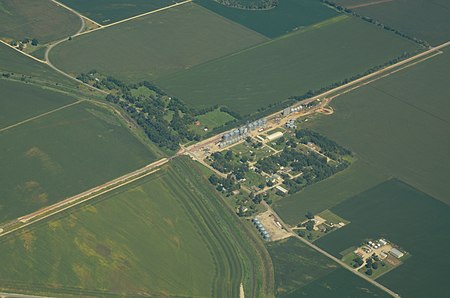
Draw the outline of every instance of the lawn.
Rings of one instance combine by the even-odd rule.
[[[374,5],[358,7],[359,5],[378,1],[356,0],[337,0],[336,2],[350,8],[357,13],[363,16],[367,16],[379,21],[384,24],[396,29],[411,36],[428,42],[433,45],[440,44],[446,42],[450,39],[450,3],[446,0],[435,0],[431,1],[423,0],[393,1],[388,1]]]
[[[0,269],[1,289],[25,291],[31,289],[36,292],[84,295],[103,295],[138,296],[144,293],[149,296],[206,297],[237,297],[241,281],[246,286],[252,283],[247,278],[258,278],[259,272],[251,273],[260,267],[252,261],[259,252],[252,250],[251,240],[242,236],[236,225],[237,220],[219,203],[207,181],[198,174],[199,169],[187,158],[182,158],[162,167],[159,172],[105,196],[95,202],[33,227],[0,241],[2,265]],[[246,287],[247,293],[251,294],[251,289]]]
[[[401,265],[376,280],[398,293],[403,297],[423,297],[427,295],[438,296],[448,290],[447,278],[450,273],[450,260],[444,257],[450,247],[450,238],[447,227],[450,223],[450,207],[439,201],[396,179],[392,179],[376,186],[334,207],[331,211],[351,221],[349,225],[318,240],[315,244],[339,257],[341,251],[358,244],[365,239],[383,237],[397,244],[412,255]]]
[[[298,239],[290,238],[279,242],[269,243],[268,248],[273,260],[275,273],[276,297],[389,297],[388,295],[365,281],[342,268],[331,260],[304,244]]]
[[[318,23],[335,16],[339,13],[332,9],[315,0],[280,0],[276,7],[268,10],[250,10],[228,7],[224,5],[220,4],[213,0],[195,0],[194,2],[208,9],[233,21],[258,32],[270,38],[274,38],[313,24]]]
[[[281,38],[261,44],[249,49],[160,78],[154,81],[167,92],[180,98],[195,107],[206,107],[216,104],[226,105],[231,109],[243,115],[249,114],[269,105],[285,101],[289,96],[306,94],[309,90],[319,89],[331,84],[364,72],[370,68],[382,64],[406,52],[413,52],[419,49],[416,44],[359,19],[342,15],[325,22],[302,29]]]
[[[139,168],[157,159],[159,153],[149,151],[147,147],[135,138],[128,130],[111,112],[87,103],[81,103],[56,112],[0,133],[0,222],[16,218],[108,181]]]
[[[168,0],[126,0],[62,0],[61,2],[76,10],[80,13],[102,25],[104,25],[144,13],[176,3],[178,1]]]
[[[78,16],[49,0],[18,1],[12,0],[4,0],[0,2],[0,37],[8,39],[19,40],[26,38],[32,39],[35,38],[41,43],[46,43],[70,36],[78,31],[81,26],[81,22]]]
[[[75,75],[95,69],[101,73],[113,76],[126,81],[153,80],[162,75],[166,75],[179,70],[188,69],[203,62],[226,55],[261,42],[266,39],[254,32],[227,20],[201,7],[190,3],[173,8],[88,34],[82,35],[55,47],[50,54],[50,58],[53,63],[65,71]]]
[[[0,129],[16,123],[52,110],[68,104],[75,102],[75,99],[69,96],[40,88],[35,86],[22,83],[4,80],[0,80],[0,90],[2,90],[0,97],[0,104],[2,108],[0,111]]]

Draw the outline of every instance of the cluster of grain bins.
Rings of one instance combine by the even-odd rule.
[[[288,121],[285,126],[287,127],[285,128],[292,129],[296,129],[297,127],[295,123],[295,121],[296,120],[292,119]]]
[[[304,106],[303,105],[299,105],[295,107],[290,107],[286,108],[282,111],[282,115],[285,116],[289,115],[289,114],[298,112],[304,109]]]
[[[263,118],[258,120],[257,120],[247,124],[229,132],[225,133],[222,137],[222,139],[219,144],[219,147],[225,147],[235,143],[245,138],[248,134],[250,132],[260,128],[265,127],[267,123],[267,119]]]
[[[270,241],[270,237],[269,233],[268,233],[263,225],[257,218],[254,218],[251,220],[262,237],[265,241]]]

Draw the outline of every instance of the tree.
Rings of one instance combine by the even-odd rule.
[[[301,229],[303,230],[297,230],[297,234],[301,237],[303,238],[307,235],[306,234],[305,230]]]
[[[373,262],[372,264],[372,268],[376,270],[377,268],[378,270],[378,263],[377,262]]]
[[[312,231],[314,227],[314,221],[310,220],[306,222],[305,225],[305,226],[308,231]]]
[[[365,273],[370,276],[373,274],[373,270],[370,268],[366,270]]]
[[[37,46],[39,43],[37,39],[35,38],[33,38],[31,42],[31,43],[33,46]]]
[[[306,215],[305,215],[307,219],[311,219],[310,220],[314,218],[314,216],[312,212],[311,211],[307,211]]]
[[[208,181],[209,180],[211,184],[216,185],[218,184],[219,180],[219,178],[214,174],[213,174],[209,177]]]

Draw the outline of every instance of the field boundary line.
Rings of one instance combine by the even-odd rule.
[[[67,108],[85,101],[85,99],[82,99],[55,109],[49,111],[44,113],[27,119],[14,124],[4,128],[0,128],[0,132],[3,132],[15,127],[19,126],[23,124],[27,123],[45,116],[56,112],[61,110]]]
[[[100,186],[95,187],[89,190],[44,208],[28,215],[21,217],[17,220],[21,225],[17,227],[0,234],[0,237],[3,237],[57,214],[98,197],[112,191],[127,185],[159,171],[161,166],[170,161],[166,157],[124,176],[115,179]],[[131,179],[130,178],[137,175],[138,176]],[[65,207],[60,208],[61,206]]]
[[[360,4],[352,6],[349,6],[348,9],[352,9],[365,7],[370,6],[386,3],[394,1],[395,0],[378,0],[380,1],[376,1],[365,3]]]
[[[47,64],[47,62],[43,60],[41,60],[27,53],[22,51],[6,42],[0,39],[0,42],[7,46],[24,55],[38,62],[43,64]]]
[[[79,36],[90,33],[100,30],[108,28],[119,24],[133,20],[139,18],[152,14],[156,13],[176,7],[187,3],[190,3],[194,0],[186,0],[181,2],[180,2],[164,7],[154,10],[137,15],[109,24],[105,25],[102,25],[101,27],[86,31],[77,33],[73,37]]]
[[[56,0],[49,0],[51,1],[57,5],[58,5],[68,10],[77,15],[81,18],[83,18],[91,22],[100,27],[102,27],[102,25],[91,19],[85,16],[76,10]],[[81,30],[84,28],[84,21],[83,23],[83,27]],[[81,31],[77,32],[80,33]]]

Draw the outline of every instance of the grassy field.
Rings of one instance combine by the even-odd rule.
[[[150,1],[146,0],[127,0],[129,1],[121,0],[62,0],[61,2],[74,9],[85,16],[103,25],[111,23],[163,7],[176,3],[176,1],[168,0],[154,0]]]
[[[435,45],[446,42],[450,39],[450,5],[448,1],[444,0],[436,0],[432,1],[420,0],[396,1],[388,1],[374,5],[364,6],[358,7],[359,5],[378,1],[355,0],[338,0],[334,2],[350,8],[357,13],[363,16],[367,16],[379,21],[384,24],[389,26],[416,38],[427,41],[431,44]]]
[[[81,28],[81,22],[78,16],[48,0],[19,1],[9,0],[4,0],[0,2],[0,37],[17,40],[21,40],[25,38],[31,39],[36,38],[41,43],[45,43],[63,38],[75,33]]]
[[[230,220],[228,211],[217,201],[217,197],[204,179],[197,172],[197,167],[187,158],[178,159],[163,167],[159,172],[108,195],[87,206],[41,224],[1,241],[1,288],[11,290],[38,289],[43,292],[83,295],[92,294],[131,296],[140,295],[190,297],[237,297],[240,282],[247,286],[248,275],[260,267],[252,261],[259,252],[253,251],[249,238],[243,238],[235,223],[237,218]],[[249,297],[251,292],[250,286],[245,288]]]
[[[316,244],[339,257],[341,251],[358,244],[365,239],[383,237],[395,243],[412,255],[402,265],[377,279],[380,282],[398,293],[403,297],[423,297],[427,295],[438,295],[447,291],[448,286],[446,280],[450,273],[450,260],[442,257],[447,253],[450,246],[450,237],[446,230],[450,222],[450,207],[439,201],[398,180],[389,180],[370,189],[350,199],[331,209],[335,213],[351,221],[349,225],[318,240]]]
[[[81,192],[148,164],[157,159],[157,153],[152,152],[131,135],[127,128],[110,112],[87,103],[81,103],[0,133],[0,177],[0,222],[21,216],[67,197]]]
[[[306,26],[314,24],[337,15],[337,12],[314,0],[305,0],[301,1],[293,0],[281,0],[276,8],[265,10],[250,10],[228,7],[220,4],[213,0],[195,0],[196,3],[214,12],[242,25],[252,29],[270,38],[277,37]]]
[[[202,115],[197,116],[196,118],[200,123],[200,125],[192,125],[192,130],[197,133],[201,135],[208,133],[203,129],[207,128],[208,130],[209,131],[224,124],[233,120],[235,120],[235,118],[229,114],[224,112],[221,112],[220,109],[217,109]]]
[[[291,238],[283,241],[268,244],[268,249],[273,259],[275,273],[276,293],[276,297],[389,297],[381,291],[341,267],[326,257],[305,245],[298,239]]]
[[[2,107],[0,111],[0,129],[16,123],[52,110],[68,104],[75,102],[75,99],[64,94],[54,92],[23,83],[4,80],[0,80],[0,88],[2,91],[0,98],[0,103]]]
[[[293,33],[289,35],[217,60],[155,80],[168,93],[178,96],[195,107],[203,107],[218,103],[225,105],[243,115],[254,112],[261,108],[284,100],[289,96],[302,95],[311,89],[317,89],[360,73],[374,66],[382,64],[406,51],[414,51],[418,49],[417,45],[361,20],[344,15]]]
[[[220,17],[209,11],[197,5],[190,3],[89,34],[77,37],[56,47],[50,54],[50,58],[54,64],[66,71],[75,75],[95,69],[100,72],[128,81],[148,80],[180,70],[190,68],[195,65],[236,51],[264,41],[265,38],[249,30]]]

